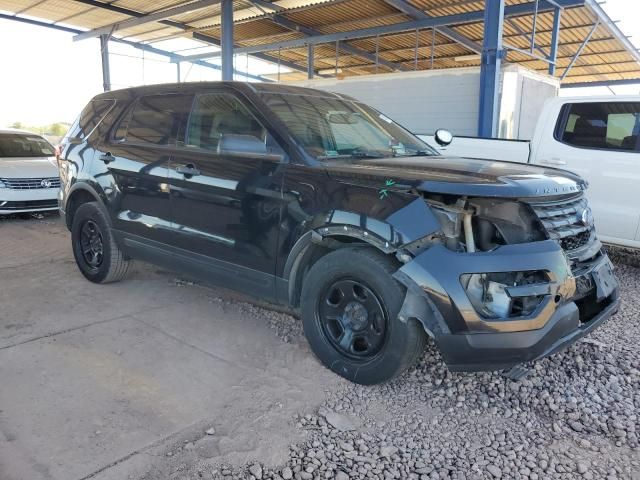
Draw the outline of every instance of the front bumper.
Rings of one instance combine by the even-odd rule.
[[[18,190],[3,188],[0,191],[0,215],[27,212],[54,210],[58,210],[58,188],[35,189],[27,190]]]
[[[618,310],[620,302],[617,288],[604,303],[605,305],[601,311],[587,322],[581,322],[579,311],[575,303],[571,302],[559,307],[544,327],[537,330],[518,332],[444,335],[435,340],[449,369],[453,371],[491,371],[507,369],[519,364],[543,358],[562,350],[600,326]]]
[[[591,292],[580,291],[576,287],[576,281],[569,268],[565,254],[555,241],[549,241],[505,246],[490,252],[467,254],[452,252],[443,247],[432,247],[403,266],[394,276],[407,287],[408,294],[400,314],[401,321],[413,317],[421,321],[427,331],[433,338],[450,370],[459,371],[479,371],[507,369],[519,364],[548,356],[569,345],[599,326],[615,313],[619,306],[618,288],[611,274],[606,296],[591,281]],[[472,306],[460,281],[460,275],[468,273],[524,271],[543,270],[551,274],[550,290],[545,302],[531,316],[516,319],[488,320],[480,317]],[[595,271],[611,266],[606,254],[601,254],[579,276],[592,280]]]

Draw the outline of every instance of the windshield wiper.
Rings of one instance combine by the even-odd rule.
[[[340,159],[349,158],[384,158],[392,156],[391,152],[387,153],[383,153],[378,151],[362,150],[357,149],[348,154],[328,155],[318,156],[317,158],[320,160]]]
[[[417,150],[419,151],[415,151],[408,153],[403,154],[398,156],[412,157],[417,156],[433,156],[437,154],[424,150]]]

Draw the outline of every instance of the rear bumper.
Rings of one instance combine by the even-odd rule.
[[[620,302],[618,290],[615,290],[612,295],[603,301],[603,309],[587,322],[581,322],[578,308],[575,303],[571,302],[559,307],[551,318],[543,328],[531,331],[498,333],[444,335],[436,340],[438,346],[449,369],[453,371],[490,371],[508,369],[519,364],[543,358],[553,354],[567,347],[600,326],[618,310]]]

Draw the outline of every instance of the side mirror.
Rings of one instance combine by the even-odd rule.
[[[282,154],[269,152],[265,143],[257,137],[251,135],[229,134],[225,134],[220,138],[217,149],[217,153],[221,155],[250,158],[262,158],[281,162],[284,158]]]
[[[453,137],[453,136],[451,132],[447,130],[443,129],[437,129],[434,136],[436,142],[441,146],[443,147],[447,146],[452,143]]]

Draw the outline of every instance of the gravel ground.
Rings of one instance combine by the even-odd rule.
[[[622,288],[623,305],[621,311],[600,329],[562,353],[533,364],[530,375],[519,381],[512,381],[496,373],[463,374],[448,372],[434,348],[429,348],[417,366],[397,380],[380,386],[366,387],[340,382],[338,388],[329,392],[320,410],[299,413],[296,426],[307,434],[308,441],[290,447],[288,463],[272,467],[250,462],[245,465],[218,465],[210,459],[174,468],[172,478],[179,479],[346,479],[350,478],[483,479],[501,478],[510,479],[640,479],[640,455],[638,434],[640,430],[640,321],[640,270],[625,263],[624,253],[616,256],[618,278]],[[252,313],[267,317],[276,335],[288,343],[304,342],[299,321],[289,315],[244,305]]]

